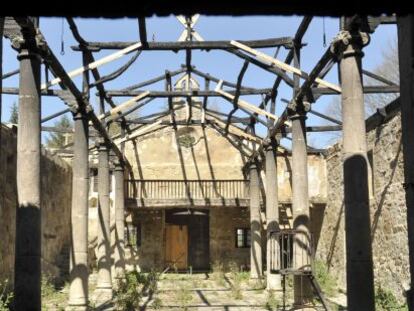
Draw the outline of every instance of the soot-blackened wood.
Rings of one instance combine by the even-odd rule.
[[[371,78],[384,83],[391,86],[396,86],[397,84],[383,77],[364,69],[363,68],[362,73],[365,75]]]
[[[57,117],[67,113],[71,111],[68,107],[67,109],[65,109],[56,113],[52,114],[41,119],[41,123],[43,123],[51,120]]]
[[[122,89],[123,90],[132,90],[140,88],[156,83],[165,79],[165,74],[156,77],[149,80],[144,81],[137,84],[132,85]],[[187,70],[184,68],[173,71],[169,71],[169,72],[171,76],[172,77],[181,73],[185,72]]]
[[[138,21],[139,31],[140,40],[144,48],[148,48],[147,32],[146,27],[146,22],[145,17],[138,17]]]
[[[267,71],[275,74],[286,82],[288,86],[293,86],[293,80],[282,70],[278,68],[271,65],[268,65],[252,57],[237,50],[228,49],[227,51],[241,58],[246,60],[255,65]]]
[[[175,120],[175,124],[178,125],[198,125],[203,124],[202,120],[195,120],[193,119],[189,121],[191,122]],[[155,122],[154,118],[149,120],[141,119],[137,119],[139,120],[132,120],[126,121],[130,124],[151,124]],[[239,119],[236,119],[231,121],[230,123],[236,123],[249,124],[250,120],[250,119],[241,120]],[[174,125],[174,122],[167,120],[160,122],[160,125]],[[220,119],[223,123],[227,122],[227,120]],[[210,122],[206,119],[204,123],[208,123]]]
[[[149,91],[148,97],[159,97],[163,98],[168,97],[189,97],[187,96],[196,97],[206,97],[204,96],[216,97],[223,96],[215,91],[192,90],[186,91],[182,91]],[[139,95],[148,91],[116,90],[107,90],[106,93],[108,96],[115,97],[131,97]],[[270,90],[272,89],[266,88],[265,89],[245,90],[240,90],[240,95],[255,95],[266,94],[272,91]],[[226,90],[227,93],[234,95],[236,91],[232,90]]]
[[[331,117],[327,116],[326,115],[316,111],[312,109],[312,110],[309,111],[309,113],[317,116],[321,118],[329,121],[339,125],[342,125],[342,122]]]
[[[1,75],[1,80],[3,80],[15,75],[19,73],[20,72],[18,68],[17,70],[12,71]]]
[[[226,126],[225,131],[228,132],[228,128],[232,117],[239,107],[238,106],[238,102],[240,95],[240,89],[245,72],[246,73],[249,63],[248,61],[245,61],[238,76],[237,82],[234,99],[233,100],[233,108],[229,113],[227,118],[227,122]]]
[[[235,47],[230,44],[230,41],[183,41],[179,42],[149,42],[147,47],[142,47],[143,50],[170,50],[174,51],[190,49],[212,50],[215,49],[230,49]],[[239,42],[253,48],[262,48],[282,46],[289,47],[292,45],[292,38],[288,37],[284,37],[280,38],[275,38],[258,40],[240,41]],[[103,49],[115,50],[120,49],[124,49],[138,42],[88,42],[85,48],[93,52],[97,52]],[[75,51],[80,51],[80,46],[72,46],[71,48]]]
[[[208,81],[212,81],[218,83],[221,81],[223,86],[229,86],[227,87],[237,88],[237,83],[233,83],[223,79],[220,79],[207,73],[205,73],[199,70],[195,69],[195,66],[192,66],[191,69],[192,72],[198,76],[199,76],[207,80]],[[242,85],[241,84],[240,89],[251,90],[255,90],[256,88],[244,86]],[[209,88],[204,89],[207,90],[209,90]]]

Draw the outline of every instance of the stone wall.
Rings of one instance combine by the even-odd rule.
[[[403,168],[400,115],[398,102],[394,102],[386,108],[387,116],[384,120],[378,113],[367,120],[367,137],[369,156],[371,164],[370,183],[371,226],[375,281],[391,291],[402,300],[404,289],[408,288],[409,280],[408,245],[407,236],[405,194],[403,188]],[[327,204],[324,215],[322,227],[322,233],[318,246],[317,257],[325,261],[329,266],[331,271],[338,276],[339,283],[345,288],[346,283],[345,264],[344,206],[343,201],[343,175],[341,157],[341,146],[337,144],[331,148],[326,160],[327,164],[328,191]]]
[[[249,209],[231,208],[223,207],[223,208],[210,209],[210,260],[212,264],[218,262],[228,267],[229,263],[236,263],[238,267],[246,267],[250,266],[250,248],[236,248],[236,228],[250,228],[250,216]]]
[[[200,126],[178,126],[176,131],[171,126],[148,134],[126,143],[126,156],[133,167],[134,179],[184,180],[245,179],[243,168],[246,160],[243,156],[228,140],[215,130],[208,126],[204,128]],[[219,261],[225,264],[234,262],[239,266],[248,266],[250,262],[250,252],[249,248],[241,249],[235,247],[235,228],[250,228],[249,213],[249,208],[228,206],[217,206],[209,208],[210,260],[210,264]],[[134,206],[138,203],[132,201],[127,204],[133,212],[133,219],[142,223],[143,241],[142,250],[138,250],[137,259],[138,266],[143,269],[154,268],[163,264],[163,249],[162,245],[163,231],[162,212],[158,209],[173,207],[160,204],[157,208],[153,207],[146,209],[153,209],[153,213],[140,207]],[[308,170],[311,202],[323,204],[326,200],[326,169],[324,156],[312,153],[308,158],[309,168]],[[291,156],[286,153],[277,158],[278,171],[279,202],[288,204],[291,202],[292,191]],[[196,206],[200,208],[208,208],[205,206]],[[90,218],[94,215],[91,210]],[[178,118],[182,117],[178,112]]]
[[[152,269],[160,270],[164,269],[164,232],[165,214],[163,210],[143,210],[134,214],[132,220],[132,224],[136,225],[140,224],[141,232],[137,233],[141,236],[141,246],[137,248],[135,247],[128,247],[126,251],[127,265],[131,266],[135,266],[138,270],[149,271]]]
[[[215,130],[208,126],[203,129],[201,126],[178,126],[176,131],[171,127],[164,128],[126,143],[126,155],[133,168],[134,179],[152,179],[197,180],[244,179],[243,167],[247,159],[224,137]],[[325,162],[323,156],[316,154],[311,154],[308,158],[309,189],[311,201],[324,202],[326,198],[326,175]],[[277,158],[279,197],[279,202],[291,202],[291,156],[287,153]]]
[[[42,213],[42,271],[53,276],[57,276],[67,273],[69,254],[71,197],[72,177],[72,169],[68,164],[59,158],[51,155],[42,149],[41,165]],[[16,186],[16,131],[2,126],[0,141],[1,145],[0,153],[0,234],[2,241],[0,245],[0,280],[7,278],[11,281],[13,277],[16,206],[17,199]]]
[[[235,263],[240,267],[248,267],[250,264],[250,248],[236,248],[236,228],[250,228],[249,214],[249,210],[245,208],[233,207],[218,207],[209,209],[209,234],[210,240],[209,244],[210,264],[220,263],[227,267],[231,263]],[[136,267],[137,269],[147,271],[153,269],[160,270],[164,269],[165,245],[164,229],[165,223],[165,210],[148,209],[135,211],[131,223],[136,226],[139,224],[141,231],[141,246],[137,248],[133,247],[127,247],[126,254],[128,268]]]

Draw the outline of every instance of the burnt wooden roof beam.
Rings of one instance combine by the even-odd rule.
[[[192,50],[201,50],[234,49],[234,46],[228,41],[200,41],[162,42],[148,42],[148,46],[143,46],[139,49],[144,50],[158,50],[175,51],[191,49]],[[290,37],[282,37],[280,38],[275,38],[256,40],[241,40],[240,42],[252,48],[265,48],[282,46],[286,48],[291,48],[294,40]],[[138,42],[132,41],[130,42],[86,42],[85,47],[74,46],[70,47],[75,51],[81,51],[81,49],[86,49],[92,52],[98,52],[102,50],[118,50],[126,48]]]

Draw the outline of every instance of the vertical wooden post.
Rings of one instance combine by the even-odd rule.
[[[252,163],[249,168],[250,184],[250,214],[251,236],[251,258],[250,262],[251,270],[251,278],[262,278],[263,274],[262,267],[262,245],[261,230],[260,207],[260,190],[258,169],[256,164]]]
[[[41,196],[40,173],[41,142],[40,129],[41,107],[40,82],[41,77],[40,68],[41,64],[35,41],[34,34],[27,34],[23,32],[23,42],[19,49],[18,59],[20,63],[19,102],[19,114],[17,144],[17,189],[18,205],[16,219],[15,271],[15,290],[14,294],[15,310],[19,311],[28,310],[41,310]]]
[[[124,241],[125,221],[124,190],[124,168],[119,162],[115,164],[114,176],[115,174],[115,242],[114,255],[115,277],[121,279],[125,271],[125,245]]]
[[[306,120],[306,110],[302,102],[298,102],[290,111],[289,117],[292,122],[292,201],[293,229],[297,231],[293,243],[293,262],[295,270],[310,271],[311,245],[311,241],[309,223],[309,205],[308,182],[308,169],[305,120]],[[294,278],[294,304],[303,310],[306,310],[307,306],[311,304],[313,296],[310,282],[308,278],[297,274]]]
[[[345,210],[347,290],[348,307],[350,311],[370,311],[375,310],[374,293],[371,236],[371,230],[368,179],[368,168],[364,102],[361,66],[363,39],[358,29],[342,32],[350,39],[343,41],[343,50],[339,64],[340,78],[342,90],[343,147],[344,198]]]
[[[267,280],[267,290],[281,290],[281,274],[271,274],[271,257],[274,256],[280,258],[280,247],[278,239],[275,243],[275,254],[271,254],[270,239],[270,233],[276,231],[280,231],[279,222],[278,186],[277,175],[277,144],[275,141],[271,141],[265,146],[266,176],[266,210],[267,232]]]
[[[414,296],[413,292],[414,280],[414,96],[413,92],[414,80],[414,15],[409,15],[397,18],[398,26],[399,59],[400,77],[400,90],[401,112],[402,135],[404,166],[404,186],[406,199],[408,238],[411,288],[407,291],[407,298],[408,306],[410,311],[414,311]]]
[[[71,235],[71,241],[72,245],[70,259],[70,279],[69,302],[69,308],[73,310],[87,310],[88,304],[88,204],[89,182],[88,147],[88,120],[85,111],[77,111],[74,115],[74,157],[72,163],[73,174],[72,189]]]
[[[99,293],[98,301],[104,301],[112,298],[111,262],[110,235],[110,209],[109,186],[110,179],[109,170],[109,153],[107,144],[104,142],[100,142],[98,148],[98,155],[99,159],[98,168],[98,199],[99,203],[98,206],[98,272],[97,289]]]

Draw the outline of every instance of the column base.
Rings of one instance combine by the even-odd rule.
[[[267,285],[266,289],[268,290],[277,291],[281,291],[283,290],[282,285],[282,279],[280,274],[271,274],[267,276]]]
[[[295,305],[294,303],[293,308],[293,310],[298,311],[317,311],[317,308],[313,305]]]
[[[101,288],[96,288],[96,290],[94,292],[94,302],[98,303],[102,303],[110,301],[113,299],[113,292],[112,288],[105,288],[99,287]]]
[[[92,310],[88,307],[90,306],[84,306],[86,305],[80,306],[70,305],[65,308],[65,311],[85,311]]]
[[[255,280],[262,280],[263,278],[264,277],[256,274],[250,274],[250,279]]]

